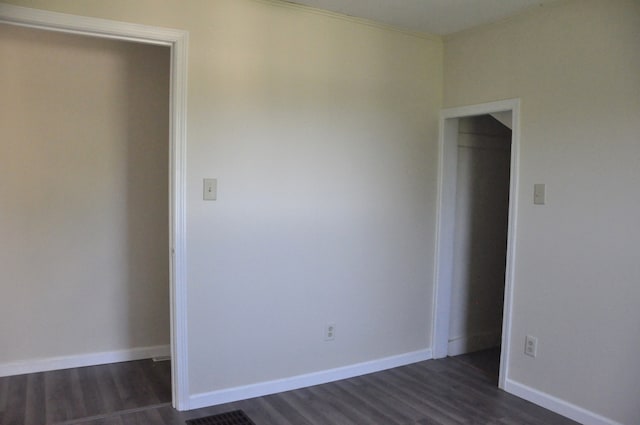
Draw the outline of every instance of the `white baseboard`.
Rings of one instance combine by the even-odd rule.
[[[0,364],[0,377],[72,368],[89,366],[158,357],[170,356],[170,345],[162,345],[160,346],[143,347],[124,350],[76,355],[47,358]]]
[[[602,416],[578,406],[525,385],[509,379],[505,381],[505,391],[559,414],[573,420],[585,425],[623,425],[623,424]]]
[[[322,384],[380,371],[432,359],[432,353],[430,349],[426,349],[343,367],[281,379],[243,386],[192,395],[189,401],[189,409],[196,409],[256,397]]]
[[[501,330],[494,330],[496,331],[485,332],[477,334],[460,337],[448,342],[448,356],[454,356],[484,349],[495,347],[500,345],[502,335]]]

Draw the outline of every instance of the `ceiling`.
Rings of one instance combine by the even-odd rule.
[[[521,12],[528,8],[534,7],[557,0],[289,0],[290,2],[347,15],[366,19],[408,30],[441,35],[446,35],[477,26],[493,22]]]

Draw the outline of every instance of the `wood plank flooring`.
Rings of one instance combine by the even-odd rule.
[[[452,358],[454,360],[468,364],[468,365],[477,369],[482,373],[496,386],[498,386],[500,362],[500,347],[497,347],[471,353],[459,355]]]
[[[63,424],[71,423],[75,420],[102,416],[114,413],[153,406],[170,406],[171,398],[171,382],[170,361],[154,362],[150,360],[137,361],[61,370],[0,378],[0,425],[30,425]]]
[[[576,425],[576,423],[497,389],[488,370],[463,357],[428,361],[337,382],[186,412],[178,412],[170,406],[170,379],[169,362],[142,361],[0,378],[0,425],[183,425],[185,420],[241,409],[258,425]]]

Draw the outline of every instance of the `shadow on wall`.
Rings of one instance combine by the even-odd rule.
[[[459,123],[454,252],[454,266],[449,355],[457,355],[500,345],[504,295],[509,195],[511,130],[488,115],[474,117],[460,118]]]
[[[170,68],[170,48],[165,46],[154,46],[129,42],[127,46],[127,92],[126,103],[127,123],[126,146],[127,235],[129,296],[128,297],[130,324],[128,331],[130,345],[134,346],[145,338],[145,333],[152,332],[160,343],[164,339],[168,345],[170,280],[169,273],[169,170]],[[141,310],[139,302],[142,298],[148,300]]]

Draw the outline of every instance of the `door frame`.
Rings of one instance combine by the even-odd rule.
[[[172,392],[173,406],[178,410],[189,410],[187,332],[186,249],[186,160],[187,65],[188,31],[179,30],[66,14],[5,4],[0,3],[0,23],[16,25],[39,29],[147,44],[166,46],[170,48],[171,54],[170,86],[169,189],[169,243],[168,252],[170,267],[170,304],[172,383]]]
[[[458,122],[460,118],[508,111],[512,113],[511,167],[510,172],[508,225],[502,334],[500,369],[498,387],[504,389],[508,373],[511,332],[514,266],[516,257],[516,228],[518,197],[520,126],[520,99],[509,99],[488,103],[445,109],[440,112],[439,140],[438,189],[434,295],[432,339],[432,353],[434,358],[442,358],[447,356],[449,333],[452,290],[455,219],[455,205],[457,170],[457,154]]]

